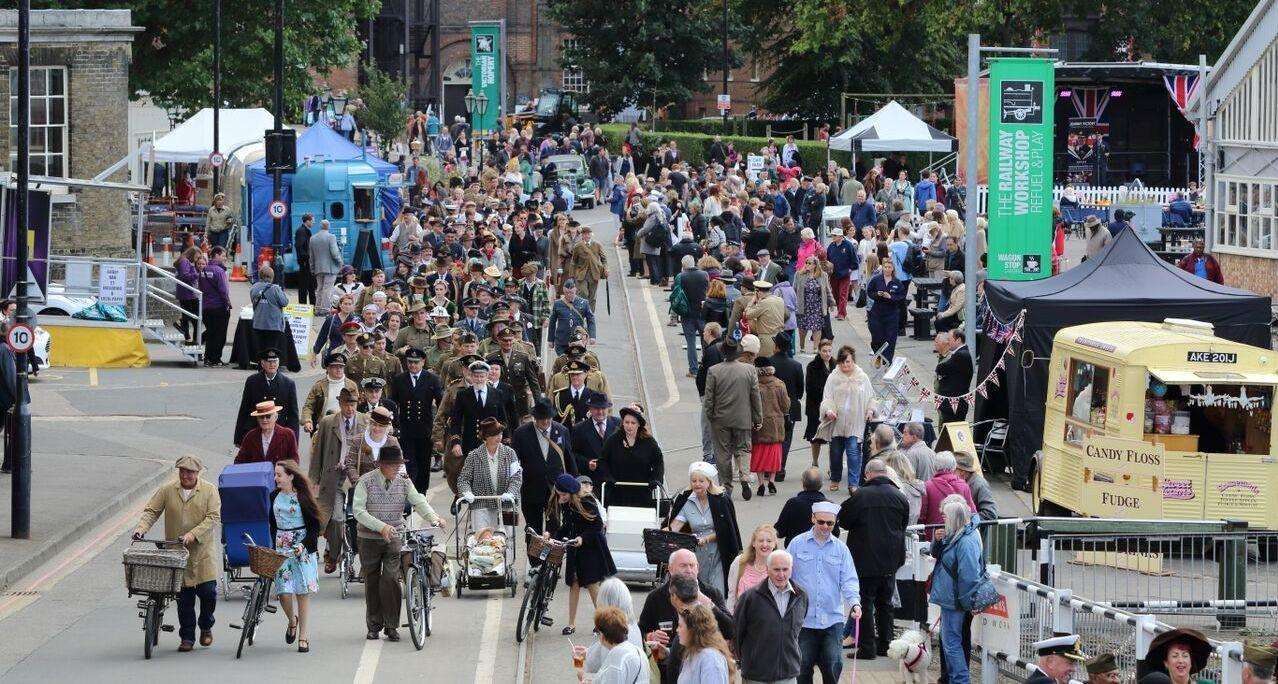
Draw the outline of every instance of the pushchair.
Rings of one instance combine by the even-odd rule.
[[[233,584],[240,584],[240,591],[247,594],[258,577],[249,570],[249,553],[244,539],[245,533],[257,540],[265,540],[268,545],[274,544],[270,534],[271,495],[275,488],[273,462],[228,465],[218,477],[218,487],[222,504],[221,521],[221,535],[223,546],[223,575],[220,585],[222,598],[229,598]]]
[[[473,504],[458,498],[452,509],[455,520],[453,535],[454,555],[460,565],[460,570],[456,575],[456,594],[459,599],[465,590],[508,590],[512,598],[516,595],[517,587],[514,568],[517,559],[515,526],[518,522],[518,508],[516,503],[503,501],[499,496],[475,496],[475,502],[496,501],[501,523],[495,527],[476,528]]]

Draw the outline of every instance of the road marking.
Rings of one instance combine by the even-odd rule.
[[[371,684],[374,680],[384,642],[381,638],[374,640],[366,640],[362,650],[358,666],[353,679],[353,684]]]
[[[89,367],[89,386],[98,386],[98,373],[96,367]]]
[[[493,675],[496,655],[499,649],[496,642],[501,622],[502,606],[502,594],[491,594],[487,601],[484,624],[479,651],[479,658],[474,679],[475,684],[487,684],[493,680]]]
[[[153,416],[131,415],[84,415],[62,416],[33,416],[32,421],[37,422],[110,422],[114,423],[125,422],[166,421],[201,421],[205,419],[194,416],[177,414],[173,415],[157,415]]]
[[[140,500],[137,504],[120,513],[103,527],[102,532],[88,541],[78,545],[78,549],[62,560],[28,585],[19,589],[15,587],[10,591],[37,592],[33,595],[14,596],[0,604],[0,622],[19,612],[55,587],[61,580],[94,558],[114,542],[124,529],[137,519],[143,506],[144,502]]]

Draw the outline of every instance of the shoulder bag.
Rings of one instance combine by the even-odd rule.
[[[974,580],[973,585],[968,591],[957,596],[956,603],[961,610],[979,613],[996,604],[1001,597],[997,589],[989,578],[983,562],[980,575]],[[956,568],[944,562],[944,552],[939,563],[951,577],[954,583],[957,595],[960,583]]]

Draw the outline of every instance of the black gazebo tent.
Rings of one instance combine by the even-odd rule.
[[[1027,484],[1032,454],[1041,447],[1048,368],[1054,335],[1062,328],[1087,323],[1128,320],[1157,322],[1169,317],[1193,319],[1211,323],[1219,337],[1270,349],[1271,298],[1203,280],[1160,259],[1131,230],[1125,230],[1098,256],[1059,275],[1035,282],[988,281],[984,288],[992,316],[1002,323],[1011,323],[1024,311],[1021,340],[996,341],[987,333],[981,337],[981,367],[976,378],[985,378],[1001,357],[1007,342],[1017,346],[1006,363],[1001,389],[978,401],[977,418],[1007,417],[1009,421],[1007,452],[1015,484]],[[1027,349],[1035,358],[1027,369],[1021,362]]]

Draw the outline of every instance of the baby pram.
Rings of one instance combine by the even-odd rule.
[[[517,588],[514,571],[516,560],[516,545],[517,536],[514,532],[518,519],[518,508],[514,502],[505,502],[498,496],[474,496],[474,502],[469,503],[464,499],[458,499],[453,508],[455,522],[453,536],[455,558],[460,565],[460,572],[456,573],[456,594],[460,599],[464,589],[479,590],[509,590],[511,597],[515,596]],[[472,504],[484,501],[496,501],[502,524],[498,526],[476,529],[474,525],[475,517]]]
[[[244,539],[246,531],[254,540],[261,540],[270,548],[274,542],[270,537],[270,497],[275,488],[273,462],[228,465],[217,478],[222,507],[221,512],[224,574],[221,583],[222,598],[230,597],[232,583],[240,585],[240,591],[247,593],[258,577],[249,570],[249,555]]]

